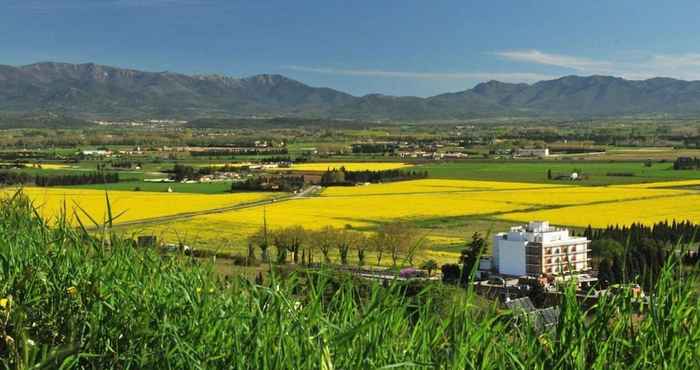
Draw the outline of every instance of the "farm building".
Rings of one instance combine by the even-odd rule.
[[[512,227],[508,232],[499,233],[494,237],[493,254],[490,261],[482,261],[480,266],[482,270],[486,268],[501,275],[518,276],[531,276],[536,277],[548,275],[579,274],[589,270],[588,246],[591,241],[584,237],[575,237],[570,235],[569,230],[553,227],[546,221],[532,221],[528,225]]]
[[[547,157],[551,154],[550,153],[548,148],[541,149],[535,148],[521,148],[516,150],[515,156],[518,157]]]
[[[83,150],[79,153],[84,156],[91,156],[104,157],[111,156],[112,152],[109,150],[98,149],[100,150]]]

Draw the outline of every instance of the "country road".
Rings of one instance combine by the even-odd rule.
[[[305,189],[298,193],[257,201],[244,203],[240,203],[229,206],[204,210],[200,211],[180,213],[173,215],[142,219],[115,224],[113,228],[120,228],[149,225],[175,221],[204,215],[222,213],[244,209],[253,208],[276,203],[300,199],[312,196],[321,192],[322,186],[315,185]],[[97,228],[88,228],[90,232]]]

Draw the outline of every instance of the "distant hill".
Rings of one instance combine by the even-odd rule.
[[[515,84],[492,81],[479,84],[471,89],[424,98],[416,97],[399,97],[374,94],[359,97],[328,88],[312,87],[280,75],[260,75],[244,78],[235,78],[216,75],[193,76],[167,72],[148,72],[91,64],[73,64],[47,62],[18,67],[0,65],[0,112],[46,112],[79,117],[135,117],[139,116],[183,118],[269,116],[364,119],[453,119],[500,116],[594,117],[645,114],[696,115],[700,113],[700,83],[664,78],[635,81],[606,76],[577,77],[571,76],[529,84]]]
[[[34,113],[17,114],[9,113],[0,113],[0,129],[10,129],[23,128],[28,129],[32,128],[36,129],[45,128],[63,129],[80,128],[95,127],[94,123],[79,119],[67,116],[47,113],[38,114]]]

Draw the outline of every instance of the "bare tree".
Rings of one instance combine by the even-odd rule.
[[[386,246],[383,240],[383,234],[377,232],[368,238],[368,243],[370,247],[375,253],[376,262],[377,266],[380,266],[384,253],[386,249]]]
[[[295,264],[299,264],[299,252],[302,250],[307,238],[307,232],[302,226],[292,226],[278,230],[275,234],[275,245],[280,249],[284,249],[292,254],[292,258]],[[286,255],[279,251],[278,251],[281,260],[283,254],[286,260]]]
[[[360,234],[359,232],[346,229],[341,229],[336,231],[335,244],[337,249],[339,253],[340,259],[341,264],[347,264],[348,260],[348,254],[350,250],[354,248],[357,244],[360,238]]]
[[[269,257],[268,250],[271,244],[271,236],[268,231],[266,214],[266,210],[263,208],[263,225],[257,232],[250,236],[248,242],[249,246],[249,256],[253,253],[250,249],[251,245],[257,245],[261,252],[261,258],[263,262],[269,262]]]
[[[331,249],[334,245],[334,242],[336,231],[332,226],[326,226],[320,230],[313,233],[311,242],[314,244],[314,247],[321,251],[325,263],[329,263],[331,262],[329,254]]]
[[[402,256],[407,257],[412,260],[411,252],[416,249],[414,249],[417,237],[415,230],[406,224],[397,222],[383,225],[377,233],[378,241],[383,244],[382,248],[390,254],[392,261],[392,265],[396,266],[398,261]]]
[[[268,251],[271,244],[271,236],[268,232],[266,227],[262,227],[249,237],[249,246],[256,246],[260,249],[261,253],[261,259],[264,263],[269,261],[269,253]]]
[[[358,232],[357,239],[355,245],[355,249],[357,253],[358,266],[363,267],[365,264],[365,254],[367,250],[370,246],[370,242],[366,235]]]

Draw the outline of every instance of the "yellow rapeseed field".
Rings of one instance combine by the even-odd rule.
[[[109,191],[109,198],[113,215],[126,212],[116,220],[116,223],[178,214],[186,212],[193,212],[224,207],[237,204],[259,200],[269,197],[271,193],[246,193],[209,195],[202,194],[166,193],[119,191]],[[77,206],[78,205],[99,223],[106,218],[106,201],[105,192],[101,190],[83,189],[41,188],[23,188],[23,192],[30,197],[44,217],[53,218],[60,213],[65,204],[69,215],[73,215],[76,210],[83,220],[89,223]],[[6,195],[16,191],[15,189],[3,189],[0,193]]]
[[[52,169],[66,169],[71,168],[71,166],[66,164],[48,163],[40,163],[36,164],[32,163],[28,163],[24,165],[30,168]],[[11,163],[0,163],[0,165],[11,165]]]
[[[691,185],[700,185],[700,181],[683,181],[636,185],[602,186],[591,187],[566,184],[541,184],[483,181],[426,179],[420,180],[351,187],[333,187],[325,189],[320,196],[290,200],[257,207],[219,213],[204,214],[184,219],[142,227],[133,225],[128,231],[135,234],[152,233],[170,241],[183,240],[194,245],[226,249],[243,247],[247,237],[262,225],[264,213],[271,229],[299,224],[310,229],[317,229],[327,225],[341,227],[348,225],[363,230],[372,230],[380,223],[396,220],[413,221],[433,220],[438,223],[458,216],[465,226],[471,223],[470,219],[491,222],[524,222],[543,219],[559,225],[604,227],[611,224],[650,223],[671,219],[700,221],[700,191],[694,190]],[[133,221],[218,208],[268,198],[270,193],[216,194],[218,195],[111,191],[110,198],[114,212],[128,211],[117,221]],[[105,212],[105,196],[103,191],[83,189],[29,188],[24,190],[40,207],[40,212],[47,216],[55,216],[65,202],[70,209],[79,204],[96,219],[103,220]],[[425,232],[434,244],[446,246],[460,244],[458,239],[447,240],[454,234],[438,229],[425,228]]]
[[[661,197],[638,200],[630,200],[587,205],[578,205],[553,209],[528,212],[517,212],[498,215],[501,220],[514,220],[526,222],[532,220],[549,220],[553,223],[561,225],[585,227],[589,225],[596,227],[605,227],[609,225],[628,225],[635,222],[639,223],[650,224],[662,221],[670,221],[674,220],[681,221],[688,220],[700,223],[700,192],[695,195],[684,195]],[[627,189],[614,188],[619,191],[626,191]]]
[[[687,187],[700,186],[700,180],[678,180],[676,181],[659,182],[651,183],[632,184],[626,185],[621,185],[618,187],[631,188],[644,188],[648,189],[671,188],[678,188]]]
[[[537,219],[546,219],[555,224],[578,226],[605,226],[609,224],[627,224],[638,221],[650,223],[666,219],[700,219],[700,193],[687,189],[667,189],[655,184],[640,186],[603,186],[593,187],[566,185],[459,180],[441,180],[428,179],[421,180],[351,187],[334,187],[325,189],[321,196],[296,200],[260,207],[196,217],[184,222],[156,226],[150,230],[167,235],[187,235],[190,239],[213,245],[225,246],[239,243],[263,224],[263,214],[266,214],[268,224],[271,229],[299,224],[311,229],[329,225],[339,227],[350,226],[370,230],[379,223],[395,220],[420,220],[467,216],[482,219],[524,222]]]
[[[689,194],[691,190],[674,189],[603,187],[592,187],[568,185],[504,182],[461,180],[439,180],[427,179],[394,183],[376,184],[354,187],[334,187],[326,189],[321,196],[328,197],[377,197],[401,195],[405,196],[418,195],[448,195],[453,196],[457,199],[468,199],[474,201],[484,201],[497,203],[506,203],[518,208],[524,208],[584,204],[596,202],[603,202],[642,199],[681,194]],[[501,211],[499,207],[491,211]]]

